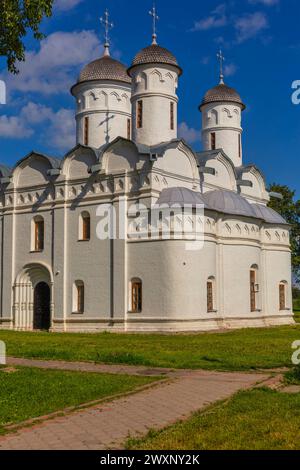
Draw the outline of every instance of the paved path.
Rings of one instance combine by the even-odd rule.
[[[80,450],[121,449],[129,435],[133,437],[146,433],[149,428],[160,429],[177,421],[188,417],[194,412],[201,409],[218,400],[227,398],[239,390],[249,388],[260,382],[267,380],[270,375],[256,374],[230,373],[221,373],[201,371],[179,371],[181,372],[167,383],[162,383],[152,388],[121,398],[109,403],[105,403],[86,410],[73,413],[64,417],[57,418],[0,438],[0,450],[8,449],[29,450]]]
[[[43,369],[49,369],[62,370],[86,372],[116,374],[141,375],[147,376],[156,375],[172,375],[177,374],[175,370],[164,368],[151,368],[143,366],[139,366],[104,364],[100,364],[85,362],[72,362],[48,360],[40,360],[19,358],[7,357],[7,366],[13,366],[36,367]]]

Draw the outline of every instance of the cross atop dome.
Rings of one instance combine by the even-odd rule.
[[[104,25],[105,31],[105,41],[104,48],[105,48],[104,52],[104,56],[109,56],[110,54],[109,49],[110,45],[109,38],[109,32],[114,26],[114,24],[113,23],[109,21],[109,13],[108,9],[106,9],[104,15],[104,17],[101,17],[100,20],[101,24]]]
[[[152,45],[157,45],[157,21],[160,19],[158,15],[157,14],[156,6],[154,2],[152,10],[149,11],[149,15],[152,16],[153,20],[153,28],[152,41]]]
[[[226,60],[224,56],[223,55],[221,48],[217,55],[218,61],[219,59],[220,67],[220,86],[222,83],[222,85],[224,84],[224,80],[223,65],[224,61]]]

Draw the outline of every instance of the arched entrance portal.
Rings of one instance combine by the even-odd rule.
[[[17,277],[14,287],[14,301],[13,305],[14,327],[20,330],[47,329],[51,328],[51,324],[53,313],[53,279],[47,267],[41,264],[31,264],[24,267]]]
[[[34,305],[33,328],[36,330],[49,330],[51,325],[50,310],[50,289],[47,283],[43,282],[39,282],[41,283],[37,284],[34,290]]]

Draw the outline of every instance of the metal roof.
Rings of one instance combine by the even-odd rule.
[[[132,64],[128,71],[129,75],[132,68],[139,65],[150,64],[163,64],[175,66],[179,69],[179,73],[182,74],[182,70],[179,66],[176,57],[168,50],[156,44],[152,44],[152,45],[145,48],[138,52],[133,60]]]

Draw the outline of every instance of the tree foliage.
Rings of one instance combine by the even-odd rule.
[[[50,17],[52,13],[52,8],[54,0],[0,0],[0,56],[6,57],[8,70],[13,73],[19,73],[15,63],[25,60],[25,52],[24,39],[28,32],[32,31],[34,38],[38,40],[42,40],[44,36],[40,31],[40,25],[44,17]]]
[[[272,197],[268,207],[270,207],[282,215],[285,219],[291,226],[291,239],[292,259],[293,271],[294,277],[296,281],[300,282],[300,200],[295,200],[295,191],[291,190],[288,186],[284,186],[276,184],[272,184],[269,189],[269,191],[280,193],[284,198],[281,200]]]

